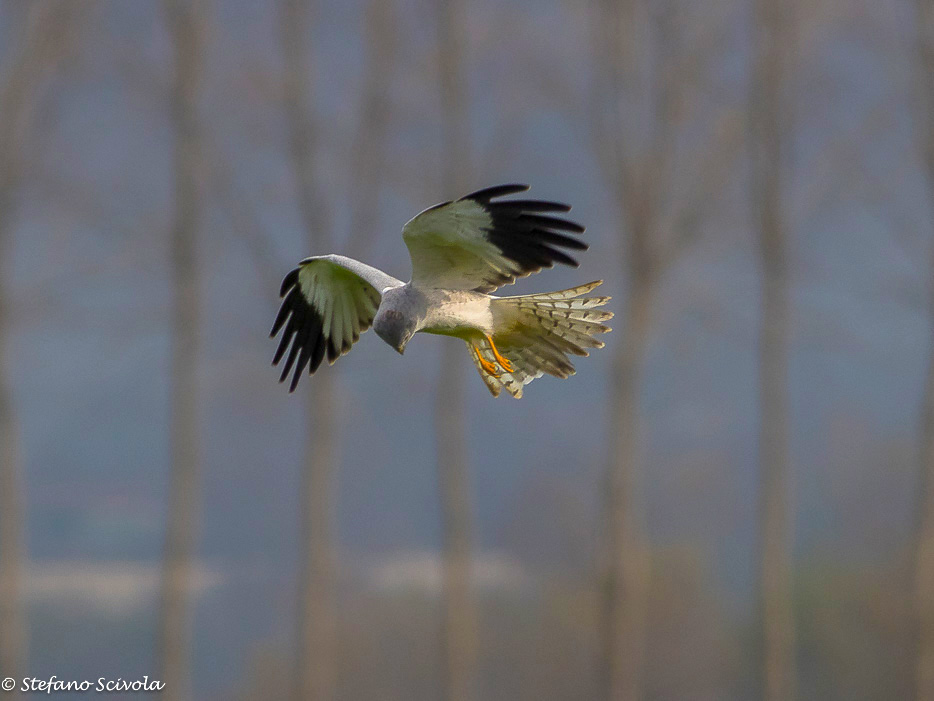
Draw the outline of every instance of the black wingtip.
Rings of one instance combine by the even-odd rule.
[[[352,338],[340,339],[330,337],[331,328],[325,329],[323,314],[308,298],[299,281],[299,269],[307,263],[303,262],[297,269],[290,272],[283,281],[282,287],[285,294],[270,335],[274,338],[281,333],[271,366],[279,368],[279,382],[287,385],[290,394],[295,391],[306,368],[309,375],[315,374],[325,356],[331,361],[350,350],[351,345],[359,339],[358,326],[363,331],[372,324],[372,314],[369,305],[361,305],[358,291],[352,290],[351,303],[343,313],[356,314]],[[379,294],[373,287],[364,287],[363,292],[371,301],[375,295],[379,299]],[[342,333],[345,329],[342,322],[339,328]]]
[[[274,338],[293,313],[294,305],[294,298],[299,293],[293,288],[292,290],[284,300],[280,307],[270,333],[270,338]]]
[[[576,222],[556,217],[525,212],[519,215],[522,220],[535,225],[536,227],[576,234],[583,234],[586,230],[584,226]]]
[[[294,286],[297,285],[300,268],[297,267],[289,272],[284,278],[280,287],[280,298],[284,297],[287,292]]]
[[[494,203],[496,207],[500,208],[504,211],[510,210],[517,214],[528,213],[546,213],[550,212],[563,213],[571,211],[572,207],[568,204],[556,202],[540,200],[506,200],[506,201]]]
[[[553,260],[573,268],[579,267],[579,262],[574,258],[555,248],[549,248],[549,253]]]
[[[578,261],[561,249],[583,251],[588,249],[587,244],[575,235],[584,233],[585,226],[553,215],[569,211],[572,207],[561,203],[535,200],[508,199],[496,201],[479,200],[491,218],[491,225],[487,230],[487,239],[508,258],[518,264],[517,276],[507,275],[491,281],[495,284],[508,284],[518,277],[552,267],[557,263],[578,269]],[[510,191],[510,186],[501,186],[484,191],[498,193]]]
[[[522,192],[528,191],[531,186],[524,184],[505,184],[481,189],[464,196],[460,200],[474,200],[483,202],[487,202],[492,199]]]

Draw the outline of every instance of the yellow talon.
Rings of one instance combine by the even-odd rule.
[[[485,372],[495,377],[499,377],[500,375],[495,364],[483,358],[480,352],[480,348],[475,346],[474,349],[479,363]]]
[[[491,336],[487,335],[486,337],[491,347],[495,358],[505,372],[511,373],[514,369],[510,361],[501,355],[495,345]]]

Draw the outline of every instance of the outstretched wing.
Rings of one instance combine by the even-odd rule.
[[[380,303],[382,294],[385,289],[402,285],[401,281],[377,269],[338,254],[306,258],[283,279],[279,297],[284,297],[270,335],[274,337],[284,327],[281,339],[273,359],[273,366],[277,365],[288,352],[279,381],[284,381],[294,366],[289,392],[294,391],[302,372],[307,364],[310,375],[315,372],[325,356],[331,364],[348,350],[370,326]]]
[[[587,245],[580,240],[567,235],[584,233],[584,226],[550,215],[570,211],[570,205],[534,200],[518,200],[492,201],[498,198],[528,190],[528,185],[502,185],[478,191],[455,201],[438,204],[420,213],[404,226],[403,235],[412,263],[412,282],[417,286],[490,292],[517,279],[553,266],[556,261],[576,268],[579,264],[562,249],[587,250]]]

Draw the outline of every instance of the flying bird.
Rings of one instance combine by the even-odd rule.
[[[504,387],[511,396],[521,398],[524,385],[545,374],[565,379],[575,372],[568,355],[588,356],[587,348],[604,347],[595,336],[612,330],[602,323],[613,317],[612,311],[599,310],[611,297],[582,297],[601,284],[600,280],[557,292],[498,298],[490,292],[557,263],[579,267],[566,250],[585,250],[589,247],[576,236],[585,232],[583,226],[554,215],[570,211],[570,206],[546,201],[502,198],[529,190],[527,185],[510,184],[487,188],[424,210],[404,225],[402,234],[412,262],[412,279],[407,283],[354,259],[334,254],[307,258],[284,277],[279,294],[283,300],[270,335],[282,334],[272,365],[284,360],[280,383],[292,373],[289,391],[294,391],[305,368],[313,375],[326,356],[330,365],[346,352],[371,325],[380,338],[401,354],[417,331],[462,338],[487,388],[496,397]]]

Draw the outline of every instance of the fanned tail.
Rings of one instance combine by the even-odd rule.
[[[492,305],[494,324],[492,343],[485,338],[471,345],[473,359],[485,384],[494,396],[498,396],[504,387],[514,398],[521,398],[524,385],[545,374],[564,379],[576,372],[568,355],[587,356],[589,348],[601,348],[605,344],[594,336],[611,331],[603,322],[613,318],[613,312],[597,309],[610,301],[611,297],[580,297],[601,285],[603,281],[595,281],[577,287],[554,292],[494,299]],[[497,351],[512,367],[504,367],[497,357]],[[496,367],[497,373],[488,371],[491,365]]]

